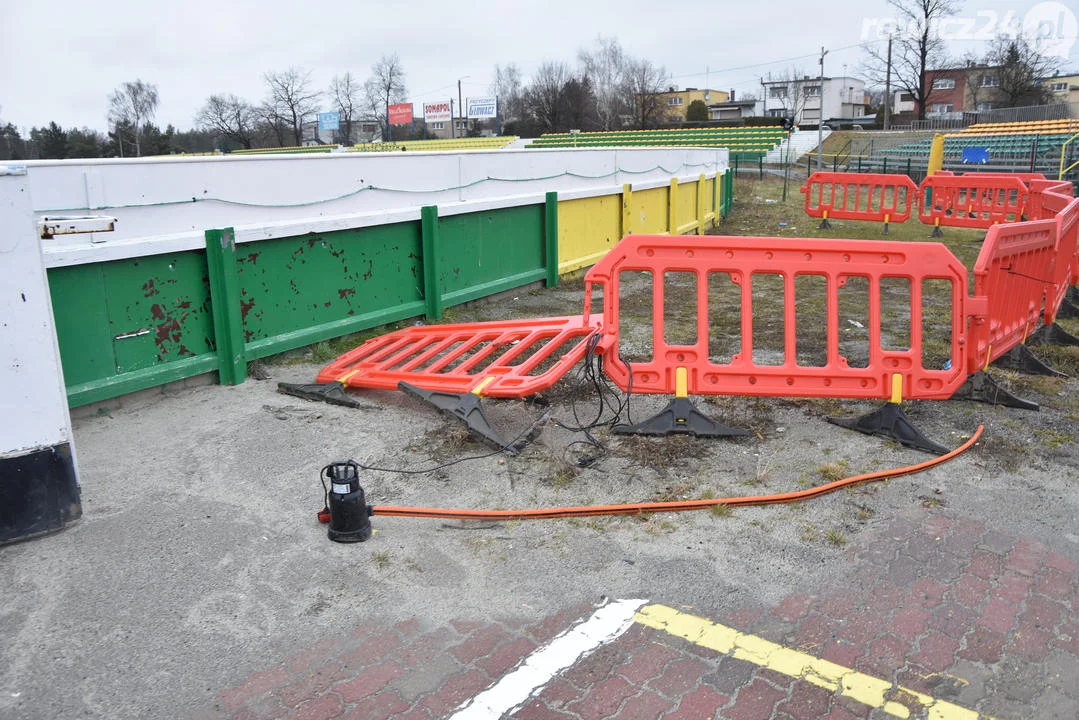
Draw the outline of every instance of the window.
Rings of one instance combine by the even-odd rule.
[[[442,122],[432,122],[431,126],[433,130],[443,130],[444,128],[444,123]]]
[[[913,102],[914,100],[912,93],[900,93],[900,102]]]
[[[813,86],[805,86],[803,90],[805,97],[819,97],[821,88],[818,84]]]
[[[769,88],[769,97],[774,98],[787,98],[787,86],[776,86]]]
[[[949,90],[955,88],[955,80],[951,78],[937,78],[933,80],[932,90]]]
[[[1054,82],[1049,85],[1049,91],[1054,92],[1064,92],[1068,90],[1068,82]]]
[[[982,102],[978,103],[976,109],[980,112],[989,111],[995,109],[996,104],[991,102]]]
[[[467,128],[467,120],[456,120],[455,126],[458,130],[462,130]]]
[[[953,103],[936,103],[931,106],[930,114],[940,114],[949,113],[953,111]]]
[[[780,108],[781,109],[768,109],[768,117],[785,117],[787,114],[784,109]]]
[[[999,87],[999,77],[994,75],[983,75],[981,78],[981,87],[986,88],[990,88]]]
[[[683,105],[684,101],[683,97],[677,96],[679,97],[672,97],[668,99],[668,106],[679,106]]]

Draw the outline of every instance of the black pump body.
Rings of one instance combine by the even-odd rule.
[[[328,495],[328,506],[330,513],[330,520],[327,533],[330,540],[343,543],[362,542],[371,537],[370,508],[366,503],[364,491],[359,482],[359,465],[354,461],[350,460],[331,463],[323,468],[323,476],[331,483]]]

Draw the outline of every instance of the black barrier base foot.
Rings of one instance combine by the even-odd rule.
[[[723,425],[700,411],[686,398],[674,398],[665,408],[655,415],[639,423],[632,425],[616,425],[612,431],[617,434],[629,434],[666,436],[673,434],[691,434],[697,437],[715,438],[720,437],[747,436],[749,433],[743,430]]]
[[[418,387],[401,380],[398,384],[398,389],[412,397],[432,405],[441,412],[454,416],[464,422],[471,431],[483,440],[497,449],[515,455],[535,437],[541,429],[539,424],[527,435],[521,438],[511,445],[506,443],[493,427],[486,416],[481,401],[481,397],[473,393],[454,393],[430,390]]]
[[[1079,338],[1066,331],[1056,323],[1049,325],[1044,325],[1038,328],[1027,340],[1027,345],[1040,345],[1045,344],[1071,346],[1079,346]]]
[[[1050,367],[1035,356],[1024,343],[1013,348],[992,363],[995,367],[1014,370],[1028,374],[1061,377],[1069,376]]]
[[[367,407],[348,395],[343,384],[336,381],[323,384],[316,383],[306,384],[278,383],[278,392],[284,394],[309,400],[318,401],[354,408],[363,408]]]
[[[964,383],[952,396],[950,400],[972,400],[986,403],[1036,411],[1040,409],[1038,404],[1018,397],[1002,387],[989,375],[984,372],[978,372],[968,378]]]
[[[1062,299],[1061,305],[1058,309],[1056,316],[1059,319],[1072,319],[1079,318],[1079,306],[1077,306],[1066,297]]]
[[[890,224],[886,223],[883,226],[883,234],[888,236],[889,232],[889,225]]]
[[[833,424],[867,434],[877,435],[893,439],[907,447],[939,455],[947,453],[948,449],[929,440],[912,424],[900,405],[896,403],[889,402],[876,410],[856,418],[840,418],[826,417],[827,421]]]
[[[935,238],[939,238],[945,236],[940,226],[935,226],[933,231],[929,237]]]
[[[1073,303],[1079,303],[1079,287],[1073,286],[1068,289],[1068,291],[1066,295],[1066,299]]]
[[[827,219],[822,219],[821,223],[818,225],[818,229],[831,229],[831,225],[828,221]]]

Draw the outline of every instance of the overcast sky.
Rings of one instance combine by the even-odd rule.
[[[266,97],[262,73],[295,67],[311,70],[313,85],[324,90],[334,75],[350,71],[363,82],[380,56],[396,52],[403,63],[410,102],[418,103],[456,98],[459,78],[464,97],[487,95],[495,65],[518,64],[526,80],[544,60],[564,60],[575,66],[579,49],[593,49],[598,35],[617,38],[627,53],[665,67],[676,86],[753,91],[762,77],[794,67],[816,75],[819,47],[828,47],[825,75],[856,74],[865,52],[856,45],[875,38],[874,21],[894,16],[885,0],[761,0],[753,1],[623,0],[616,2],[541,0],[477,3],[418,0],[302,3],[291,0],[187,0],[167,3],[150,0],[0,0],[0,122],[12,122],[23,131],[55,121],[66,128],[85,126],[105,130],[108,96],[120,83],[138,78],[156,85],[161,99],[155,122],[189,130],[196,112],[210,94],[233,93],[255,103]],[[993,24],[1034,13],[1049,19],[1043,27],[1065,36],[1055,48],[1068,46],[1066,66],[1079,69],[1079,51],[1075,46],[1075,15],[1061,3],[985,1],[963,3],[950,48],[954,56],[981,50]]]

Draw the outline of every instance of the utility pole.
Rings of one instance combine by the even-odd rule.
[[[823,168],[823,113],[824,99],[823,76],[823,68],[824,58],[827,52],[822,45],[820,58],[818,103],[819,103],[818,118],[818,138],[817,161],[817,171],[821,172]]]
[[[886,85],[885,94],[883,128],[886,131],[890,129],[890,107],[891,99],[890,80],[892,60],[892,47],[893,35],[889,32],[887,56]]]
[[[463,105],[462,98],[461,84],[463,78],[457,80],[458,90],[458,106],[459,110],[462,114],[466,114],[465,109]],[[466,133],[467,131],[467,119],[466,121]]]

